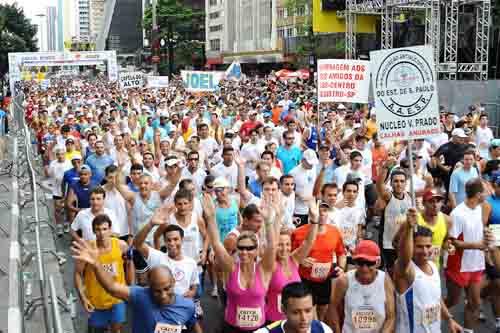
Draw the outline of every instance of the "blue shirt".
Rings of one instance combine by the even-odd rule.
[[[65,171],[63,176],[62,183],[64,187],[64,196],[69,188],[80,180],[79,173],[75,168],[72,168],[72,169]]]
[[[277,151],[276,156],[283,164],[283,170],[285,175],[289,174],[290,171],[299,164],[302,158],[302,152],[299,147],[293,145],[290,149],[286,149],[284,146],[280,146]]]
[[[464,201],[466,196],[465,191],[465,185],[468,180],[475,178],[479,176],[476,168],[472,167],[468,172],[461,168],[454,170],[451,176],[450,181],[449,192],[454,193],[456,201],[456,205],[458,205]]]
[[[105,175],[105,170],[108,166],[113,164],[113,159],[108,155],[103,155],[99,157],[95,154],[91,154],[93,155],[88,156],[86,160],[86,164],[91,168],[92,174],[92,178],[96,183],[100,184],[103,179],[104,179]]]
[[[262,187],[262,183],[256,179],[252,179],[254,180],[249,181],[248,186],[249,191],[254,195],[259,198],[261,197]]]
[[[500,224],[500,197],[494,196],[496,195],[492,195],[486,198],[487,202],[490,204],[491,208],[491,215],[489,219],[489,223],[492,224]]]
[[[152,144],[154,141],[154,128],[150,126],[148,126],[145,131],[144,134],[144,139],[148,144]],[[162,127],[158,127],[158,128],[160,131],[160,140],[164,138],[168,137],[167,131],[163,128]]]
[[[196,323],[195,315],[195,307],[193,301],[180,295],[175,295],[174,303],[168,305],[160,306],[153,302],[152,295],[150,288],[134,286],[129,287],[129,304],[131,307],[134,319],[132,333],[151,333],[155,332],[156,323],[185,326],[189,329]]]

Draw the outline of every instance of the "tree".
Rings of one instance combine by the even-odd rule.
[[[156,34],[158,36],[157,40],[152,40],[151,45],[152,49],[159,49],[159,42],[162,37],[165,41],[168,52],[169,76],[174,72],[174,50],[178,53],[196,54],[198,50],[192,48],[193,42],[204,38],[204,36],[200,36],[200,32],[204,26],[204,13],[200,11],[196,11],[189,7],[184,5],[180,0],[158,0],[157,5],[157,20],[158,30]],[[152,27],[152,8],[150,5],[145,11],[143,19],[143,26],[147,33],[151,35]]]
[[[37,52],[37,41],[35,37],[37,32],[37,29],[25,15],[22,9],[17,7],[17,4],[7,5],[9,4],[0,4],[0,75],[2,86],[4,82],[4,77],[8,70],[8,52]]]

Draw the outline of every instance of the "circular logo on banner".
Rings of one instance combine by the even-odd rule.
[[[411,117],[419,114],[427,108],[435,92],[434,74],[434,70],[428,60],[418,53],[410,50],[403,49],[391,53],[383,59],[376,74],[375,86],[374,88],[376,96],[385,107],[385,108],[398,117]]]

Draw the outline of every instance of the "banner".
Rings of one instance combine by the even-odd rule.
[[[370,58],[372,62],[372,84],[374,92],[379,138],[387,140],[397,139],[402,140],[425,138],[436,135],[440,133],[439,108],[435,66],[433,58],[433,50],[431,46],[417,46],[413,47],[384,50],[370,52]]]
[[[318,102],[338,102],[361,103],[368,103],[369,88],[370,82],[370,65],[369,61],[341,59],[318,59]]]
[[[119,80],[121,89],[135,88],[139,88],[144,86],[144,80],[145,76],[144,73],[140,72],[123,72],[125,73],[120,73]]]
[[[191,92],[208,92],[217,90],[219,82],[224,78],[225,72],[221,72],[213,71],[209,72],[201,71],[181,71],[182,80],[183,80],[186,91]]]
[[[168,76],[147,76],[147,87],[150,88],[167,88],[169,85],[169,80]]]

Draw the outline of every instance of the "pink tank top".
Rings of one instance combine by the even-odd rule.
[[[238,262],[235,270],[230,274],[226,284],[227,300],[227,305],[225,311],[225,321],[230,325],[246,331],[252,331],[261,327],[265,322],[265,298],[267,291],[263,284],[259,268],[256,263],[254,266],[255,278],[251,287],[247,289],[242,289],[240,282],[240,263]]]
[[[288,284],[292,282],[297,282],[301,281],[300,276],[298,271],[298,267],[294,261],[290,257],[288,261],[289,268],[291,272],[291,276],[287,276],[284,274],[282,265],[278,262],[276,264],[276,269],[271,278],[267,295],[266,310],[266,321],[276,321],[286,319],[285,315],[281,312],[281,293],[284,287]]]

